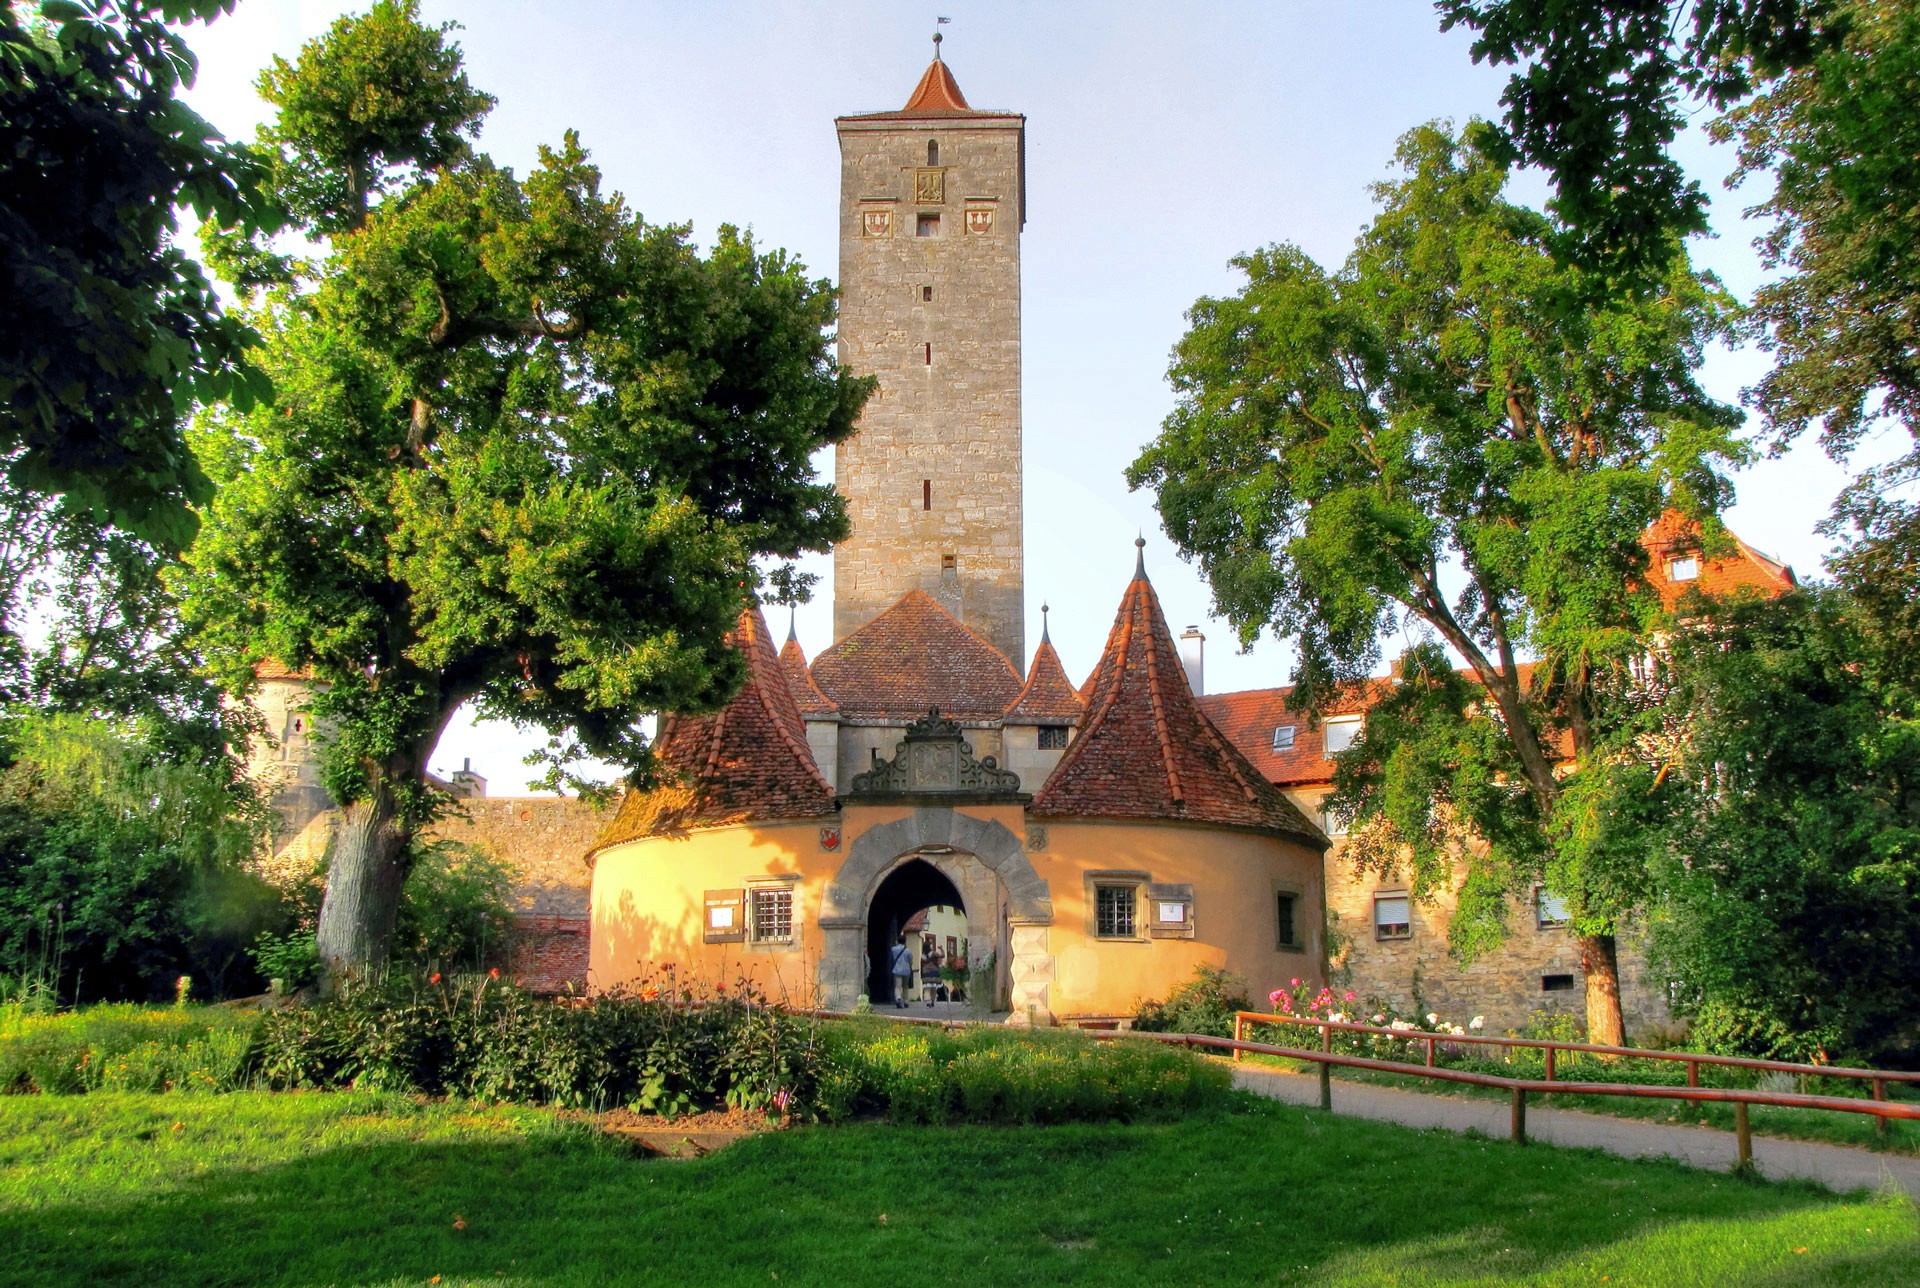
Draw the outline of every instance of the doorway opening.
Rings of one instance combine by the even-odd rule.
[[[952,908],[965,923],[965,905],[957,888],[948,877],[921,857],[905,861],[882,881],[873,896],[867,915],[867,995],[875,1007],[893,1003],[894,982],[889,972],[890,949],[919,914],[935,908]],[[909,935],[909,944],[917,969],[921,951],[919,935]],[[937,943],[943,955],[949,951],[943,939]]]

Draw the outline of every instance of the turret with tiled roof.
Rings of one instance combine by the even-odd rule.
[[[937,707],[945,716],[964,721],[997,721],[1022,690],[1021,676],[1004,654],[957,619],[922,590],[912,590],[882,614],[820,653],[811,666],[811,679],[846,719],[908,722]]]
[[[818,718],[838,715],[838,708],[819,688],[812,678],[791,617],[789,633],[779,653],[779,661],[788,679],[791,692],[802,716]]]
[[[631,792],[594,848],[695,826],[762,820],[807,819],[835,814],[834,792],[818,771],[807,744],[801,713],[759,608],[745,611],[727,640],[745,654],[749,674],[741,688],[720,712],[694,716],[671,714],[664,716],[653,747],[664,768],[662,785],[652,790]]]
[[[1126,590],[1105,650],[1087,689],[1088,702],[1080,733],[1032,803],[1033,814],[1055,817],[1174,819],[1253,827],[1288,834],[1324,847],[1327,840],[1209,721],[1194,699],[1156,594],[1145,572],[1142,539],[1134,577]]]
[[[1086,705],[1072,685],[1052,644],[1046,623],[1047,607],[1043,605],[1043,636],[1032,658],[1024,686],[1003,717],[1011,723],[1070,724],[1080,721]]]

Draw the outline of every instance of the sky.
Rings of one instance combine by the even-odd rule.
[[[1174,632],[1196,623],[1207,636],[1206,687],[1214,692],[1287,684],[1292,655],[1270,638],[1241,654],[1232,627],[1212,616],[1205,582],[1162,534],[1150,493],[1130,493],[1122,473],[1173,407],[1165,367],[1195,299],[1238,289],[1230,257],[1275,242],[1294,242],[1326,267],[1338,266],[1373,211],[1368,185],[1386,176],[1396,137],[1425,120],[1498,116],[1505,70],[1473,65],[1465,32],[1442,34],[1428,0],[1353,0],[1210,4],[853,0],[818,3],[423,0],[428,22],[457,21],[471,81],[499,98],[478,145],[520,173],[574,128],[613,188],[652,223],[688,223],[704,245],[722,223],[750,228],[763,247],[786,247],[820,277],[837,277],[839,172],[835,116],[901,107],[930,58],[936,17],[945,16],[943,56],[972,105],[1027,115],[1028,221],[1022,237],[1027,639],[1039,640],[1042,603],[1051,605],[1050,637],[1078,683],[1097,661],[1144,535],[1147,566]],[[349,6],[310,0],[242,0],[235,13],[187,35],[201,62],[191,104],[228,137],[249,139],[266,112],[252,85],[273,56],[292,58]],[[1815,577],[1830,544],[1814,530],[1847,477],[1810,442],[1742,472],[1728,524],[1750,543]],[[1712,197],[1717,238],[1696,243],[1694,257],[1744,299],[1764,278],[1740,212],[1762,194],[1722,187],[1732,156],[1694,131],[1680,153]],[[469,759],[496,795],[520,793],[529,773],[519,761],[539,737],[461,717],[449,728],[431,765],[443,774]],[[1732,402],[1767,369],[1763,353],[1716,351],[1703,374],[1709,392]],[[822,580],[795,624],[809,658],[831,643],[831,560],[808,562]],[[1537,204],[1547,192],[1536,176],[1519,175],[1512,192]]]

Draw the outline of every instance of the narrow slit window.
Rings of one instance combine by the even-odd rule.
[[[929,341],[924,344],[924,365],[930,366],[932,361],[931,356],[931,345]]]
[[[939,146],[937,142],[929,139],[926,150],[926,164],[930,167],[939,165]]]
[[[1297,911],[1299,896],[1293,892],[1276,892],[1276,947],[1283,950],[1297,950],[1304,947],[1299,935]]]
[[[922,494],[922,505],[923,511],[930,511],[931,507],[931,483],[930,479],[923,479]]]

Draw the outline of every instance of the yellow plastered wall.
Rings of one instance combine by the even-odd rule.
[[[1301,842],[1227,829],[1176,823],[1048,822],[1046,850],[1029,856],[1051,889],[1054,915],[1049,941],[1055,964],[1051,1001],[1055,1015],[1130,1014],[1140,1000],[1163,998],[1202,965],[1220,966],[1246,979],[1254,1003],[1264,1006],[1267,993],[1295,978],[1324,983],[1323,890],[1320,853]],[[1093,934],[1093,873],[1142,873],[1154,884],[1192,885],[1194,938],[1100,939]],[[1283,888],[1297,894],[1296,919],[1302,947],[1284,951],[1278,947],[1274,895]],[[1140,910],[1144,921],[1149,912],[1143,891]]]
[[[695,978],[707,987],[747,980],[794,1005],[812,1005],[816,964],[823,944],[817,922],[821,894],[841,860],[841,854],[822,851],[819,821],[729,826],[643,839],[610,847],[595,857],[591,891],[592,932],[588,984],[596,992],[638,986],[672,964],[679,979]],[[794,876],[794,942],[786,946],[704,942],[705,892],[743,888],[758,879]]]

